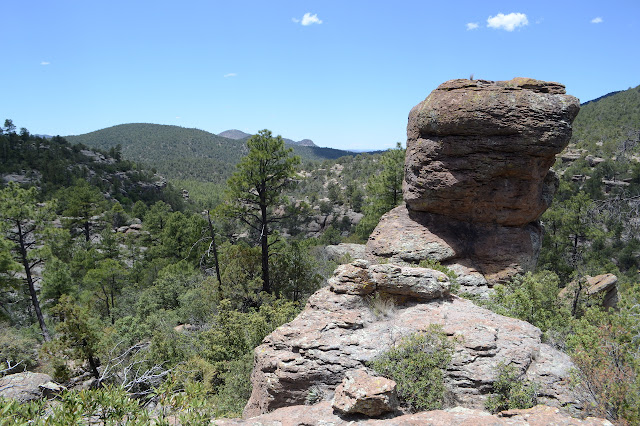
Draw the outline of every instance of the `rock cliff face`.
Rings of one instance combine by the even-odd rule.
[[[531,269],[536,265],[541,239],[541,228],[536,222],[550,204],[557,185],[557,179],[550,167],[571,138],[571,124],[579,109],[579,99],[566,95],[563,85],[530,79],[517,78],[510,81],[454,80],[442,84],[410,112],[407,133],[407,147],[403,193],[406,206],[398,207],[383,217],[367,244],[367,256],[369,260],[387,259],[398,262],[416,263],[427,258],[437,260],[453,269],[459,276],[463,291],[484,295],[492,285],[509,279],[514,275]]]

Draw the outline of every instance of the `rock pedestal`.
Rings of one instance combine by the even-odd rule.
[[[397,271],[394,280],[402,281],[404,272],[409,283],[417,275],[427,276],[439,273],[426,268],[402,268],[394,264],[372,265],[357,261],[349,265],[343,265],[337,269],[335,278],[339,277],[343,285],[338,292],[326,287],[312,295],[303,312],[293,321],[280,327],[268,336],[255,350],[255,363],[251,378],[253,386],[252,394],[244,412],[245,417],[251,417],[290,405],[304,404],[311,389],[319,387],[328,398],[333,397],[336,387],[352,372],[367,367],[368,363],[406,336],[427,330],[431,324],[440,324],[447,335],[457,338],[453,359],[445,374],[445,382],[456,405],[482,409],[497,376],[500,363],[510,363],[529,379],[539,385],[539,402],[561,407],[570,406],[579,407],[583,403],[568,385],[573,365],[568,356],[541,342],[541,331],[527,322],[501,316],[478,306],[465,299],[446,295],[428,300],[417,300],[399,295],[393,313],[385,316],[377,315],[372,295],[362,295],[355,291],[348,293],[342,290],[356,288],[376,273],[377,267],[382,266]],[[353,282],[351,286],[346,284],[350,278]],[[416,274],[421,269],[424,274]]]

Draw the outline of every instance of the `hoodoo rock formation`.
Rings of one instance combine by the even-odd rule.
[[[571,124],[579,109],[579,99],[565,94],[563,85],[524,78],[516,78],[510,81],[454,80],[442,84],[410,112],[403,189],[406,206],[397,207],[384,217],[370,238],[366,254],[371,261],[382,258],[398,262],[414,263],[429,258],[449,266],[458,274],[464,291],[483,294],[495,283],[506,281],[514,275],[532,269],[537,261],[542,231],[536,221],[549,206],[557,186],[557,179],[550,167],[571,138]]]
[[[557,183],[549,168],[571,136],[571,123],[580,108],[577,98],[566,96],[562,85],[527,79],[516,79],[506,82],[455,80],[443,84],[410,112],[404,188],[405,204],[384,215],[365,248],[367,260],[359,259],[337,268],[328,285],[311,296],[303,312],[294,320],[272,332],[256,350],[252,377],[253,391],[244,413],[247,418],[274,411],[268,421],[283,407],[304,404],[311,391],[325,396],[325,401],[303,411],[308,414],[326,408],[341,382],[353,386],[354,374],[376,376],[369,363],[407,335],[428,331],[432,324],[438,324],[456,346],[452,360],[444,374],[448,405],[482,410],[502,365],[511,364],[527,379],[536,383],[539,403],[578,410],[587,402],[569,383],[573,365],[567,355],[541,342],[541,330],[526,322],[501,316],[450,293],[451,283],[447,274],[417,265],[424,259],[437,260],[455,270],[463,290],[485,295],[491,285],[535,266],[541,238],[541,226],[536,222],[550,202]],[[357,395],[378,393],[357,390],[348,389],[349,406],[358,406]],[[485,416],[486,424],[503,424]],[[543,408],[536,412],[547,414],[555,409]],[[437,424],[446,424],[461,412]],[[475,411],[467,417],[485,415]],[[343,399],[340,392],[333,405]]]

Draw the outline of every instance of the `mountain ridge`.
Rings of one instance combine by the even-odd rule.
[[[87,146],[107,150],[120,146],[123,155],[128,159],[146,164],[157,169],[169,178],[188,179],[217,182],[224,182],[231,174],[242,157],[247,152],[246,138],[234,139],[246,133],[236,130],[232,130],[220,133],[232,136],[232,138],[222,136],[198,129],[148,123],[129,123],[109,127],[80,135],[67,136],[66,139],[73,143],[80,143]],[[337,149],[320,147],[306,143],[302,145],[298,143],[290,144],[285,142],[304,161],[318,161],[356,155],[355,153]]]

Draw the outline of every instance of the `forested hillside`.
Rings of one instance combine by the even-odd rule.
[[[620,152],[627,154],[639,154],[640,148],[638,143],[640,128],[640,86],[619,92],[582,104],[580,112],[573,125],[573,136],[571,142],[576,148],[588,150],[591,155],[608,158],[612,158]],[[635,142],[632,146],[628,142]]]
[[[120,146],[123,154],[127,158],[154,168],[170,179],[183,179],[203,182],[224,183],[231,174],[235,165],[246,152],[246,138],[239,139],[222,137],[202,130],[165,125],[136,123],[119,125],[85,134],[65,137],[72,143],[81,143],[87,146],[105,150]],[[290,145],[304,161],[321,161],[327,159],[334,159],[347,155],[356,155],[350,152],[331,148],[310,146]]]

